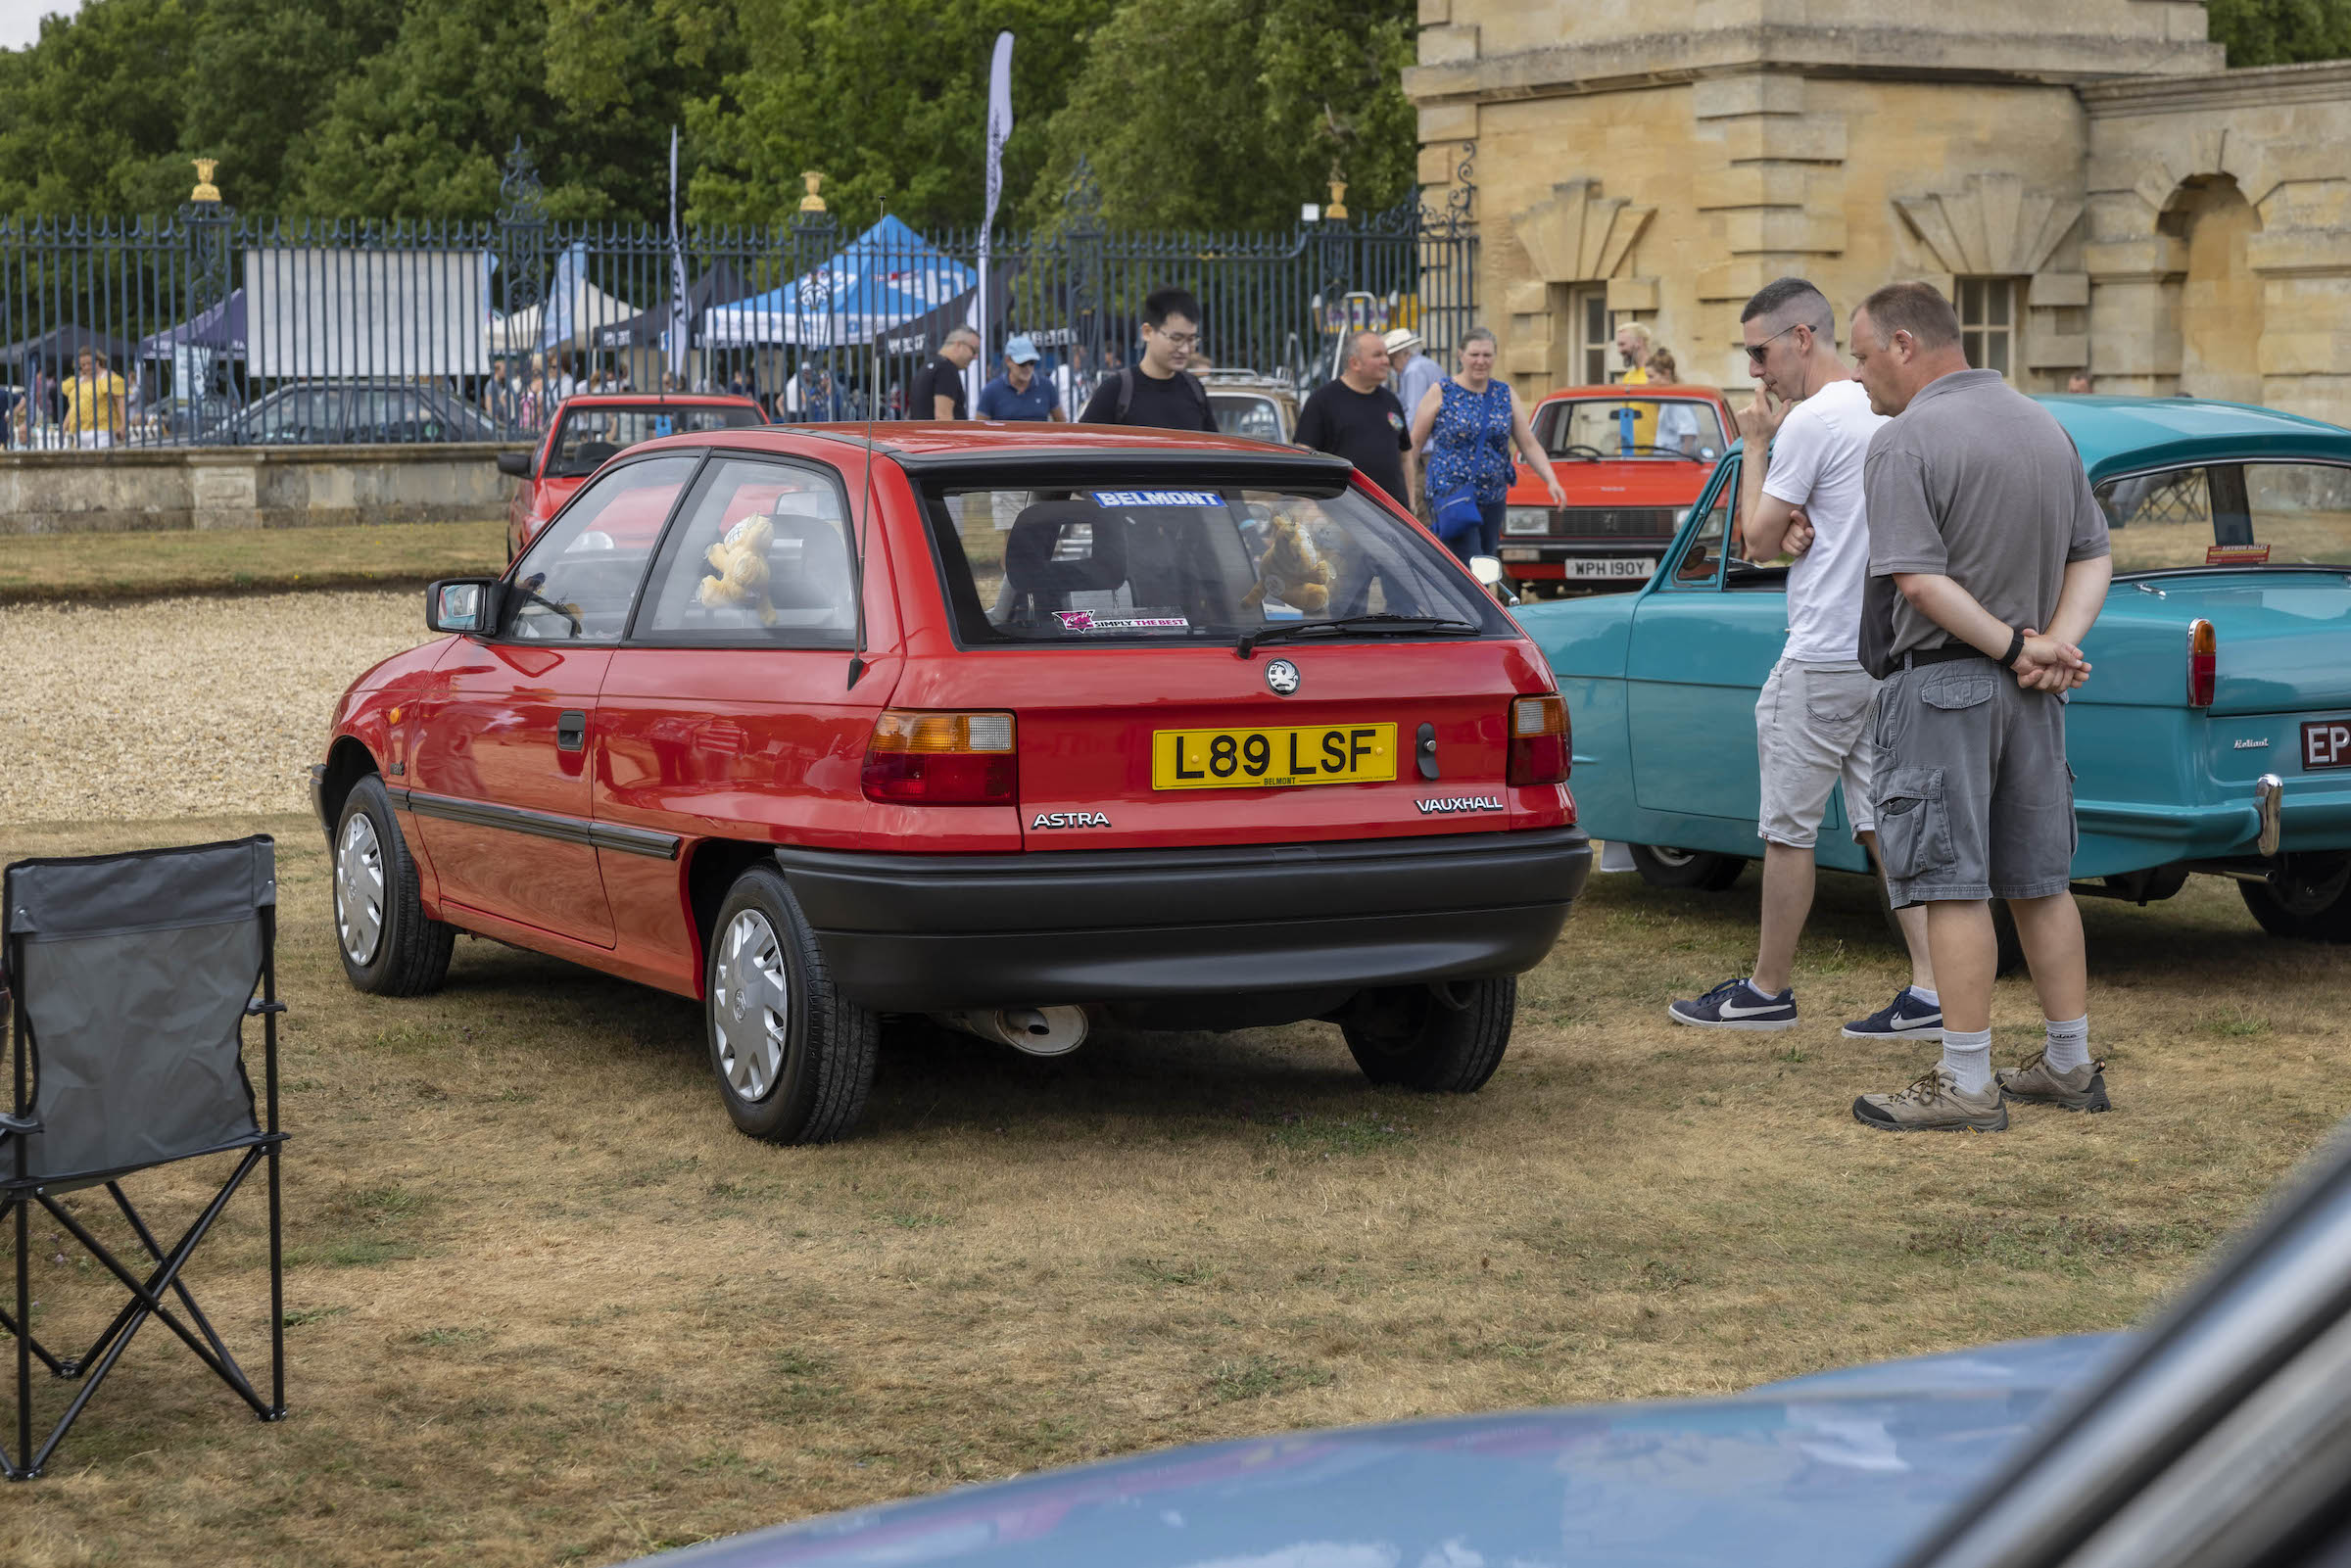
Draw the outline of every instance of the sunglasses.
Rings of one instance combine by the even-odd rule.
[[[1799,322],[1773,334],[1760,344],[1747,347],[1745,352],[1751,363],[1760,365],[1767,356],[1768,350],[1772,342],[1805,324]]]

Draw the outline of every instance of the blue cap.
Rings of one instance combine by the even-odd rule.
[[[1009,339],[1005,348],[1005,356],[1011,361],[1023,363],[1036,363],[1041,356],[1031,337],[1026,334],[1016,334]]]

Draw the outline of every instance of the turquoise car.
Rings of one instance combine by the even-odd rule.
[[[2232,878],[2254,918],[2273,935],[2351,943],[2351,430],[2273,410],[2201,401],[2050,397],[2041,400],[2074,439],[2111,526],[2115,581],[2085,648],[2095,672],[2068,708],[2068,752],[2077,777],[2076,892],[2144,903],[2176,894],[2192,872]],[[1607,841],[1602,871],[1637,871],[1653,885],[1724,889],[1760,851],[1753,703],[1784,642],[1786,568],[1739,558],[1738,448],[1718,464],[1651,581],[1637,594],[1523,606],[1516,615],[1548,656],[1573,718],[1573,788],[1584,828]],[[1819,866],[1852,873],[1869,870],[1840,794],[1832,799],[1816,852]]]

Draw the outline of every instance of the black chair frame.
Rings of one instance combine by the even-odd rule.
[[[284,1419],[285,1404],[280,1150],[287,1136],[279,1126],[277,1017],[287,1011],[276,995],[274,972],[275,909],[258,911],[262,927],[261,992],[243,1011],[263,1021],[266,1114],[258,1136],[177,1159],[243,1148],[244,1153],[220,1189],[167,1252],[122,1190],[120,1179],[149,1165],[113,1172],[101,1182],[147,1255],[142,1277],[91,1233],[27,1167],[26,1134],[42,1130],[36,1111],[38,1044],[24,1008],[8,1008],[7,975],[24,974],[21,936],[7,937],[0,969],[0,1016],[13,1015],[14,1110],[0,1118],[0,1133],[12,1148],[11,1175],[0,1179],[0,1219],[14,1215],[15,1310],[0,1309],[0,1325],[17,1343],[16,1451],[0,1444],[0,1475],[13,1482],[37,1478],[148,1318],[158,1318],[265,1423]],[[258,1164],[266,1166],[270,1279],[270,1396],[264,1402],[183,1282],[181,1271]],[[30,1221],[36,1207],[53,1218],[131,1295],[90,1346],[78,1355],[60,1356],[30,1333]],[[33,1432],[33,1362],[37,1359],[55,1379],[79,1383],[69,1405],[36,1449]],[[186,1322],[171,1307],[172,1301],[185,1310]]]

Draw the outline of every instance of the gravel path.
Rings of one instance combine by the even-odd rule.
[[[0,607],[0,823],[116,820],[308,810],[307,769],[319,757],[336,699],[356,675],[386,655],[427,641],[420,592],[407,590],[164,599],[117,605],[33,604]]]

